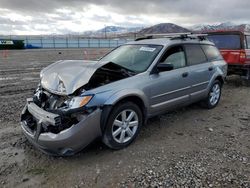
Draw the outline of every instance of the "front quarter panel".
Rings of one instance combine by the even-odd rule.
[[[105,103],[105,105],[114,105],[121,100],[127,97],[131,97],[132,96],[140,98],[143,102],[146,108],[149,105],[148,100],[145,94],[141,90],[137,89],[124,89],[120,91],[111,96]]]

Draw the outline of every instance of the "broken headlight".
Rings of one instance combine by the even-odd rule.
[[[88,104],[89,102],[93,97],[92,95],[87,95],[89,96],[85,96],[75,97],[71,99],[67,102],[68,104],[68,108],[73,109],[79,108],[84,106]]]

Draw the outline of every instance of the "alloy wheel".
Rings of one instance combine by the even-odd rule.
[[[135,135],[138,128],[139,122],[138,116],[136,112],[130,109],[126,109],[119,113],[117,117],[115,119],[112,126],[112,133],[113,139],[117,142],[121,144],[125,143],[131,140],[134,136]]]
[[[216,105],[218,102],[220,97],[221,91],[221,90],[220,86],[217,82],[212,88],[209,95],[209,101],[212,106]]]

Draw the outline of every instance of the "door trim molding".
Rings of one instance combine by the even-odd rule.
[[[182,91],[186,90],[191,88],[193,86],[187,86],[189,87],[185,87],[180,89],[175,90],[165,93],[153,96],[153,97],[150,98],[153,99],[167,95]]]

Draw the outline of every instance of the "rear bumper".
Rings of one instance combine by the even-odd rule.
[[[246,68],[250,68],[250,64],[228,64],[228,67],[231,68],[244,68],[242,69]]]
[[[87,115],[78,123],[73,125],[69,128],[62,131],[56,134],[49,132],[41,132],[43,124],[44,125],[60,126],[60,121],[61,117],[57,114],[50,113],[38,107],[32,100],[28,100],[26,105],[22,112],[21,125],[23,132],[29,141],[36,147],[46,153],[53,155],[61,156],[65,156],[72,155],[81,150],[88,145],[88,144],[101,135],[100,123],[101,111],[102,110],[98,109]],[[29,128],[28,123],[24,116],[27,113],[31,114],[36,123],[34,131]]]
[[[239,75],[243,78],[245,79],[249,79],[250,81],[250,64],[228,64],[228,75],[233,75],[231,74]]]

